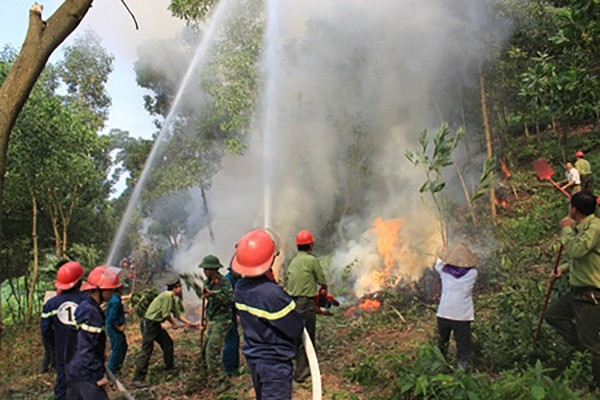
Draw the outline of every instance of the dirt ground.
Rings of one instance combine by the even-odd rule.
[[[333,317],[319,317],[317,329],[317,349],[321,374],[323,399],[354,399],[365,400],[372,397],[364,388],[351,382],[345,375],[346,371],[356,365],[360,351],[381,354],[387,351],[409,351],[414,345],[427,339],[434,328],[430,319],[409,325],[399,319],[397,328],[373,327],[364,330],[355,328],[360,326],[360,317],[345,318],[341,309]],[[241,355],[241,375],[232,379],[232,389],[219,395],[213,394],[211,389],[197,385],[197,374],[199,335],[198,330],[189,330],[168,328],[175,344],[175,371],[163,371],[162,353],[159,347],[155,346],[149,369],[148,380],[150,388],[130,390],[134,398],[144,400],[195,399],[230,399],[251,400],[256,399],[250,377]],[[25,332],[7,332],[2,342],[0,365],[3,377],[0,381],[0,399],[50,399],[55,374],[51,372],[42,374],[40,370],[43,351],[36,326],[32,326]],[[141,336],[137,322],[131,321],[126,331],[129,349],[120,380],[126,388],[130,386],[135,367],[135,363],[141,344]],[[295,400],[312,400],[312,385],[308,382],[300,385],[293,383],[293,396]],[[110,399],[126,398],[112,386],[109,391]]]

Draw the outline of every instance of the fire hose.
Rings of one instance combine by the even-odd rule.
[[[124,397],[128,400],[135,400],[134,398],[124,386],[116,377],[108,367],[106,367],[106,373],[108,377],[109,380],[114,384]]]
[[[309,365],[311,375],[312,387],[313,397],[312,395],[313,400],[322,400],[322,392],[320,371],[316,354],[315,350],[309,335],[306,329],[304,329],[302,338]]]

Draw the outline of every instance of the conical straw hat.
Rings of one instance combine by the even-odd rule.
[[[438,254],[439,258],[446,263],[454,266],[468,268],[477,266],[478,258],[474,253],[468,249],[466,245],[462,243],[459,243],[452,246],[443,248]]]

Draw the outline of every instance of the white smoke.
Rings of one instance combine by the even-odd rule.
[[[357,283],[355,290],[360,293],[374,289],[365,277],[383,263],[377,254],[376,237],[368,232],[375,217],[402,219],[403,225],[399,234],[402,249],[398,251],[409,266],[402,271],[413,278],[420,268],[430,265],[440,245],[437,223],[422,205],[418,191],[424,180],[423,173],[407,162],[403,152],[417,149],[417,133],[424,129],[436,132],[442,120],[456,120],[458,97],[452,90],[456,85],[472,88],[477,81],[477,67],[494,54],[488,51],[487,37],[504,35],[504,27],[494,21],[490,2],[478,0],[449,1],[439,0],[426,1],[392,0],[366,3],[360,0],[306,0],[301,2],[267,1],[265,6],[278,17],[276,29],[267,29],[264,70],[267,88],[272,84],[273,94],[267,97],[258,115],[249,150],[244,157],[226,158],[220,171],[214,178],[208,200],[216,241],[211,243],[207,229],[200,232],[190,247],[177,254],[173,264],[177,270],[188,271],[209,253],[217,255],[226,266],[233,255],[235,242],[248,230],[262,225],[266,214],[272,215],[270,223],[279,234],[286,249],[294,249],[293,235],[301,228],[340,236],[331,259],[332,277],[338,277],[346,266],[353,264],[352,276]],[[364,136],[356,138],[366,151],[358,160],[370,164],[369,180],[345,158],[353,139],[351,118],[358,118]],[[339,202],[346,197],[363,207],[342,215]],[[272,187],[272,210],[265,210],[264,186]],[[263,175],[264,150],[270,158],[269,174]],[[333,239],[316,236],[316,253],[320,244]],[[477,149],[477,143],[470,143],[472,149]]]

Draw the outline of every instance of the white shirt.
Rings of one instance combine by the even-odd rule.
[[[439,258],[435,264],[434,268],[440,274],[442,291],[437,313],[438,317],[459,321],[474,321],[474,308],[471,293],[478,275],[478,271],[474,268],[470,268],[468,272],[459,278],[457,278],[450,274],[442,271],[442,267],[446,264]]]
[[[579,173],[576,168],[573,167],[565,173],[567,182],[571,182],[574,181],[574,185],[579,185],[581,184],[580,177]]]

